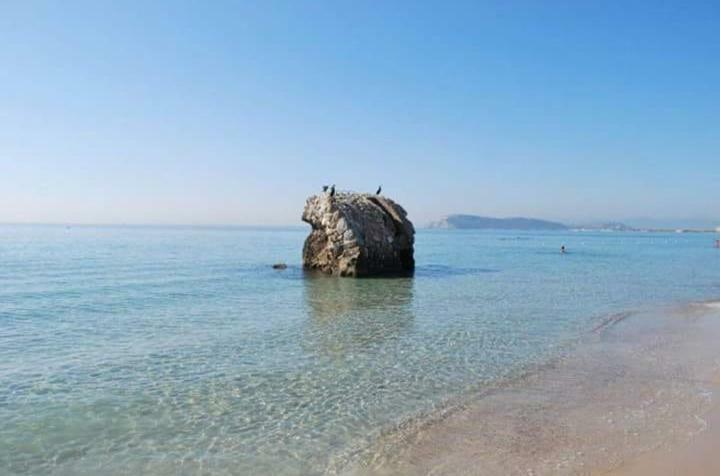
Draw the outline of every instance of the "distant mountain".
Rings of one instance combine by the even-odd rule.
[[[522,230],[566,230],[568,227],[560,223],[537,219],[520,217],[506,218],[496,218],[468,215],[455,214],[447,216],[438,221],[430,223],[427,227],[432,228],[459,229],[499,229]]]
[[[618,222],[611,222],[570,225],[566,225],[562,223],[524,217],[500,218],[485,217],[473,215],[453,214],[428,224],[426,228],[459,229],[487,229],[510,230],[565,230],[595,232],[715,232],[720,233],[720,227],[714,228],[670,228],[634,227]]]

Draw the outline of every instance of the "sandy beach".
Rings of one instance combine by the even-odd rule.
[[[720,354],[716,344],[720,331],[720,316],[714,303],[701,303],[670,309],[624,313],[601,320],[595,331],[568,356],[501,388],[496,389],[430,423],[402,429],[387,436],[372,450],[372,456],[358,462],[350,474],[521,475],[707,475],[720,474],[720,455],[715,451],[720,441],[720,408],[715,397],[720,387]]]
[[[606,474],[610,476],[707,476],[720,474],[720,455],[717,450],[720,446],[720,403],[717,398],[720,393],[720,373],[716,369],[720,364],[719,355],[709,355],[709,369],[707,384],[714,397],[705,412],[697,417],[703,422],[703,430],[683,442],[677,442],[673,445],[669,445],[647,452],[625,462],[615,469],[610,471],[599,470],[596,474]],[[720,303],[716,302],[705,303],[705,307],[716,310],[720,307]],[[711,347],[707,349],[712,353],[712,343],[708,343]],[[715,314],[707,318],[719,317]]]
[[[688,442],[678,444],[670,448],[664,448],[649,452],[623,464],[615,470],[607,471],[598,471],[597,474],[605,474],[611,476],[708,476],[720,474],[720,455],[717,450],[720,446],[720,406],[716,400],[710,409],[703,417],[708,426],[705,430],[692,438]],[[720,380],[714,387],[714,395],[720,388]]]

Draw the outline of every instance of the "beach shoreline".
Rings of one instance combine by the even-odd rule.
[[[662,448],[642,454],[611,471],[600,470],[595,473],[598,475],[617,476],[707,476],[720,474],[720,455],[717,450],[720,446],[720,402],[715,401],[712,406],[702,417],[707,426],[705,430],[696,435],[687,442],[673,445],[669,448]],[[713,393],[720,391],[720,381],[715,383]]]
[[[409,429],[395,431],[384,437],[362,458],[339,473],[357,475],[421,474],[502,475],[608,474],[615,476],[669,474],[720,474],[714,471],[720,460],[712,451],[720,440],[720,407],[715,397],[720,389],[720,354],[715,345],[720,334],[720,316],[717,300],[653,310],[618,314],[600,322],[586,339],[564,358],[504,388],[488,393],[435,421]]]
[[[612,476],[704,476],[720,474],[720,454],[716,451],[720,446],[720,401],[717,397],[720,393],[720,351],[709,364],[710,368],[707,384],[714,397],[703,413],[697,416],[703,427],[701,431],[684,441],[668,445],[640,454],[611,470],[599,469],[594,474]],[[720,301],[708,301],[698,305],[711,310],[711,314],[720,319]]]

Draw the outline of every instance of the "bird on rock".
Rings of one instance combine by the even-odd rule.
[[[376,195],[380,195],[382,191],[382,185],[380,185],[377,190],[376,193]]]

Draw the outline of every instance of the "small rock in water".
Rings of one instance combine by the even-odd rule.
[[[272,268],[278,270],[282,270],[287,269],[287,265],[284,263],[277,263],[272,265]]]

